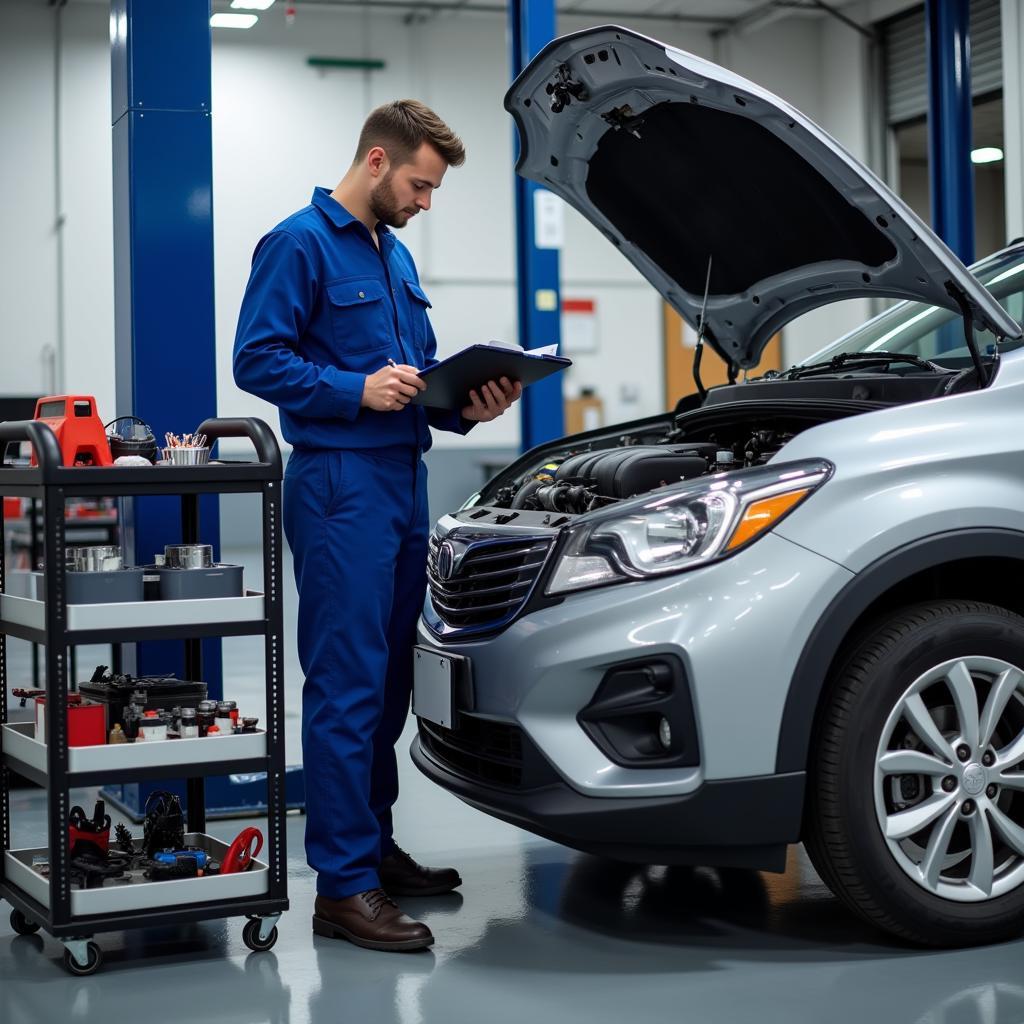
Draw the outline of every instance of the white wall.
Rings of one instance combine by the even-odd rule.
[[[102,411],[109,410],[108,419],[119,413],[114,407],[113,256],[112,230],[113,204],[108,10],[102,5],[99,13],[82,6],[67,8],[63,16],[69,24],[63,47],[62,130],[66,260],[66,339],[64,381],[66,390],[74,390],[79,379],[89,384],[86,393],[95,393]]]
[[[428,217],[417,218],[402,235],[415,254],[429,295],[442,356],[479,339],[515,337],[511,122],[500,104],[509,79],[505,18],[484,14],[436,15],[406,26],[400,16],[301,7],[293,27],[285,28],[279,4],[248,33],[215,32],[213,63],[214,204],[219,413],[262,415],[276,425],[276,412],[234,388],[229,369],[236,314],[253,246],[263,232],[304,203],[315,184],[333,186],[344,171],[365,112],[386,99],[413,94],[436,108],[464,138],[469,156],[464,168],[451,169]],[[0,392],[34,392],[43,386],[38,349],[55,338],[53,171],[53,11],[36,0],[6,0],[0,7],[0,211],[4,228],[0,249]],[[105,4],[73,3],[64,9],[63,130],[67,260],[67,388],[96,394],[103,414],[114,415],[110,120],[108,14]],[[866,73],[863,47],[855,33],[829,18],[788,17],[753,33],[729,36],[717,49],[708,32],[674,23],[643,22],[641,31],[706,57],[717,56],[730,67],[775,91],[819,121],[858,157],[867,157]],[[662,317],[660,300],[641,277],[580,217],[567,210],[567,242],[562,255],[563,295],[597,301],[599,352],[581,356],[566,381],[569,387],[595,386],[605,401],[608,422],[651,414],[662,408]],[[859,301],[804,318],[786,331],[786,361],[800,358],[864,317],[867,304]],[[518,417],[510,416],[475,430],[467,441],[442,434],[438,445],[518,445]],[[312,55],[383,58],[388,66],[381,72],[317,71],[304,63]],[[582,29],[590,19],[564,16],[559,30]]]
[[[1024,236],[1024,0],[1001,0],[1001,18],[1003,51],[1004,137],[1006,197],[1006,214],[1005,237],[1009,239]]]
[[[56,345],[57,329],[52,282],[55,271],[52,135],[53,57],[48,33],[53,14],[40,5],[24,5],[4,11],[0,18],[0,232],[0,393],[33,393],[46,386],[41,352],[45,345]]]

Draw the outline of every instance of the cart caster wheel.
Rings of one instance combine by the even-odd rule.
[[[245,944],[251,951],[260,952],[270,950],[276,943],[279,934],[276,925],[266,938],[261,940],[260,935],[261,920],[257,918],[249,920],[244,927],[242,937]]]
[[[40,930],[40,925],[30,920],[19,910],[16,909],[11,912],[10,919],[10,923],[12,930],[19,935],[25,936],[34,934]]]
[[[94,942],[89,942],[87,948],[88,962],[84,967],[76,960],[69,949],[65,948],[64,953],[64,966],[69,973],[76,976],[86,976],[95,973],[102,964],[102,951],[99,945]]]

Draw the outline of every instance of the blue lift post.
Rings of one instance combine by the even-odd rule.
[[[932,227],[966,265],[972,263],[975,257],[974,210],[974,179],[971,159],[972,139],[972,107],[970,61],[969,0],[927,0],[926,21],[929,91],[928,134]]]
[[[117,413],[138,415],[151,425],[159,442],[167,431],[188,432],[217,412],[212,197],[211,36],[209,0],[111,0],[116,389]],[[147,564],[166,544],[180,538],[181,507],[174,499],[136,498],[125,519],[136,564]],[[266,775],[207,777],[205,786],[207,818],[241,813],[256,814],[266,810]],[[148,642],[138,645],[135,672],[184,672],[181,643]],[[160,782],[106,787],[103,796],[138,821],[150,792],[164,787],[184,795],[185,783]],[[223,696],[222,643],[217,639],[203,641],[203,673],[212,700]],[[201,538],[220,555],[220,527],[217,495],[203,495],[200,501]],[[290,767],[286,777],[286,804],[290,809],[305,806],[302,767]]]
[[[112,99],[115,301],[116,398],[118,415],[136,414],[150,424],[160,444],[166,432],[187,433],[216,412],[212,197],[211,52],[209,0],[114,0],[112,7]],[[128,523],[136,564],[150,564],[166,543],[180,539],[180,507],[175,499],[134,499]],[[182,671],[180,643],[138,644],[138,672]],[[216,494],[201,504],[202,537],[219,554],[219,520]],[[221,696],[220,641],[210,641],[203,649],[204,672],[215,696]]]
[[[117,415],[138,415],[151,426],[160,444],[166,432],[187,433],[216,412],[214,289],[212,202],[211,37],[209,0],[111,0],[111,38],[116,384]],[[165,544],[180,539],[181,502],[172,498],[134,498],[124,502],[126,536],[136,564],[149,564]],[[148,642],[137,645],[135,672],[185,672],[181,643]],[[138,819],[148,794],[161,786],[146,783],[107,788],[103,794]],[[203,642],[203,673],[213,699],[222,696],[221,642],[217,639]],[[201,538],[219,555],[219,520],[217,495],[203,496],[200,503]]]
[[[536,193],[543,190],[536,183],[514,175],[517,270],[517,301],[520,344],[527,349],[558,343],[560,339],[560,314],[559,253],[557,248],[539,248],[536,243]],[[553,0],[508,0],[512,78],[517,77],[533,57],[555,37],[556,12]],[[561,374],[555,374],[525,389],[521,401],[521,448],[525,450],[565,434]],[[517,137],[513,144],[518,155]]]

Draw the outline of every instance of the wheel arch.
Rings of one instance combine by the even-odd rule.
[[[830,603],[812,630],[794,670],[783,712],[776,757],[776,772],[808,771],[813,734],[836,666],[849,641],[889,609],[932,598],[978,598],[1024,615],[1024,592],[1010,584],[1008,569],[1024,576],[1024,532],[993,528],[944,532],[920,539],[885,555],[857,574]]]

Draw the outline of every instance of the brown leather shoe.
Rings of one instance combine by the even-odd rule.
[[[376,888],[339,900],[331,900],[320,895],[316,897],[312,926],[314,934],[329,938],[343,938],[359,946],[375,950],[394,951],[409,951],[423,949],[431,945],[434,939],[429,927],[404,915],[383,889]]]
[[[420,865],[406,852],[395,846],[393,853],[383,859],[378,871],[382,886],[393,896],[425,896],[443,894],[451,891],[463,883],[457,870],[453,868],[431,868]]]

